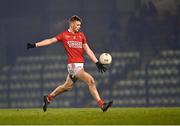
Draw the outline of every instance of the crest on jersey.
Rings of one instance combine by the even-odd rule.
[[[71,37],[68,35],[63,36],[67,39]]]
[[[76,39],[76,36],[73,36],[73,39]]]
[[[77,36],[81,39],[83,38],[81,36]]]

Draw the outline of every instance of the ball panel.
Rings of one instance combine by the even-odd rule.
[[[102,53],[99,58],[100,63],[105,64],[111,64],[112,60],[112,56],[108,53]]]

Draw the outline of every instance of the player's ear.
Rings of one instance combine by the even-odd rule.
[[[69,26],[72,27],[73,26],[73,22],[71,21],[69,21]]]

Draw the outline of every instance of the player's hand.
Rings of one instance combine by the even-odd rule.
[[[36,48],[36,44],[34,43],[27,43],[27,49],[34,48]]]
[[[100,62],[96,62],[96,65],[99,71],[99,72],[104,73],[102,72],[106,72],[107,68],[101,63]]]

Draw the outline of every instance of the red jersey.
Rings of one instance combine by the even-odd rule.
[[[68,63],[82,63],[84,62],[84,58],[83,54],[84,54],[83,44],[87,43],[86,42],[86,38],[84,34],[83,33],[83,32],[72,33],[68,31],[65,31],[61,33],[56,36],[56,38],[57,40],[62,42],[67,54],[68,58]]]

